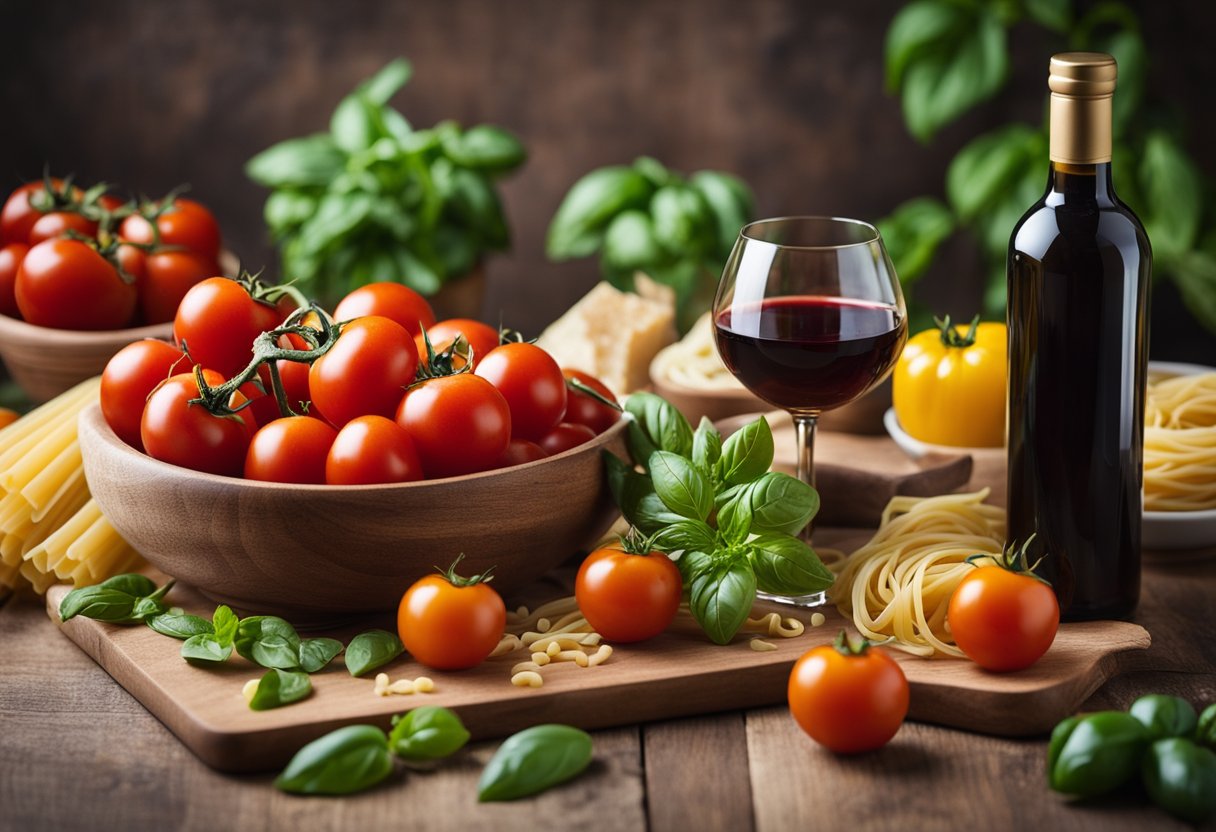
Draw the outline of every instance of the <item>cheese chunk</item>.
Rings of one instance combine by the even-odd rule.
[[[662,348],[674,342],[676,337],[674,306],[669,302],[652,300],[618,290],[602,281],[540,335],[537,344],[552,355],[561,367],[581,370],[597,377],[620,397],[649,384],[649,363]]]

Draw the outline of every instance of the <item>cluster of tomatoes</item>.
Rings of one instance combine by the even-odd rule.
[[[70,330],[109,330],[170,321],[188,289],[205,278],[220,274],[218,262],[221,240],[218,224],[209,209],[197,202],[179,197],[141,206],[124,202],[100,186],[85,190],[61,179],[51,179],[23,184],[10,195],[0,211],[0,313],[35,325]]]
[[[338,304],[331,319],[318,309],[306,314],[291,293],[247,277],[238,280],[219,277],[205,279],[187,291],[174,317],[174,344],[152,340],[135,342],[114,355],[102,376],[101,408],[117,436],[157,459],[208,473],[287,483],[336,484],[394,483],[469,474],[541,459],[584,443],[610,427],[620,416],[611,392],[599,380],[577,371],[563,371],[549,354],[532,343],[504,340],[497,329],[465,318],[437,322],[425,298],[399,283],[374,283],[355,290]],[[253,343],[272,338],[280,351],[254,359]]]

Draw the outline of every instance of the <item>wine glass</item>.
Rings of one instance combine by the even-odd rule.
[[[796,430],[796,477],[814,486],[813,450],[818,415],[853,401],[875,387],[891,372],[907,338],[907,313],[897,277],[876,227],[862,221],[833,217],[788,217],[756,221],[743,227],[724,270],[713,307],[716,345],[725,365],[755,396],[790,413]],[[761,594],[764,598],[808,607],[823,603],[824,593],[795,597]],[[810,523],[800,536],[810,544]]]

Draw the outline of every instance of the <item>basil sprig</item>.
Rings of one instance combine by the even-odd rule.
[[[512,800],[535,794],[573,778],[585,770],[592,758],[592,739],[586,732],[569,726],[557,724],[546,724],[533,727],[515,734],[504,741],[484,769],[478,784],[478,798],[480,802]]]
[[[66,622],[77,616],[118,624],[129,624],[142,622],[165,613],[167,609],[162,599],[175,583],[171,581],[159,589],[148,577],[137,574],[123,574],[108,579],[99,584],[72,590],[62,600],[59,610],[61,621]]]
[[[404,646],[396,635],[383,630],[375,629],[357,635],[346,648],[345,661],[351,676],[358,677],[386,664],[404,653]]]
[[[689,593],[691,612],[713,642],[724,644],[731,640],[748,617],[758,589],[774,594],[803,595],[826,590],[835,579],[810,546],[795,536],[818,513],[819,497],[815,489],[784,473],[769,471],[775,452],[770,426],[761,417],[723,440],[711,423],[704,418],[695,433],[675,406],[650,393],[634,393],[624,405],[633,418],[626,436],[633,467],[609,453],[605,457],[609,486],[624,517],[676,560]]]
[[[222,664],[228,660],[232,653],[239,620],[235,613],[225,605],[219,605],[213,615],[210,632],[205,631],[189,636],[182,645],[181,652],[183,659],[192,664],[202,666]]]

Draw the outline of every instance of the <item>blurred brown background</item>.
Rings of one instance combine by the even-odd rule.
[[[0,180],[3,190],[50,167],[90,182],[104,179],[152,196],[185,181],[217,213],[229,247],[252,269],[277,266],[260,217],[265,192],[244,178],[243,161],[277,140],[324,129],[333,106],[357,82],[400,54],[414,62],[414,79],[394,101],[415,125],[427,126],[444,118],[501,124],[519,134],[531,152],[528,165],[504,184],[514,252],[491,259],[485,315],[534,334],[583,294],[598,278],[594,260],[552,265],[543,255],[544,231],[564,192],[587,169],[650,154],[682,172],[708,167],[736,172],[753,186],[759,215],[834,213],[873,220],[914,194],[941,194],[946,163],[968,138],[1013,116],[1037,124],[1045,103],[1046,61],[1061,45],[1028,24],[1013,30],[1014,79],[1006,92],[943,132],[929,149],[920,145],[904,130],[898,100],[883,92],[883,37],[899,3],[870,0],[830,3],[799,0],[659,0],[640,2],[582,0],[361,2],[323,0],[42,2],[0,0]],[[1152,60],[1150,90],[1187,103],[1189,146],[1209,175],[1216,174],[1216,118],[1211,87],[1216,62],[1210,41],[1216,9],[1208,0],[1137,3]],[[1216,340],[1189,318],[1171,285],[1158,284],[1154,292],[1153,357],[1216,362]],[[968,241],[945,250],[920,293],[959,319],[976,309],[982,272]]]

